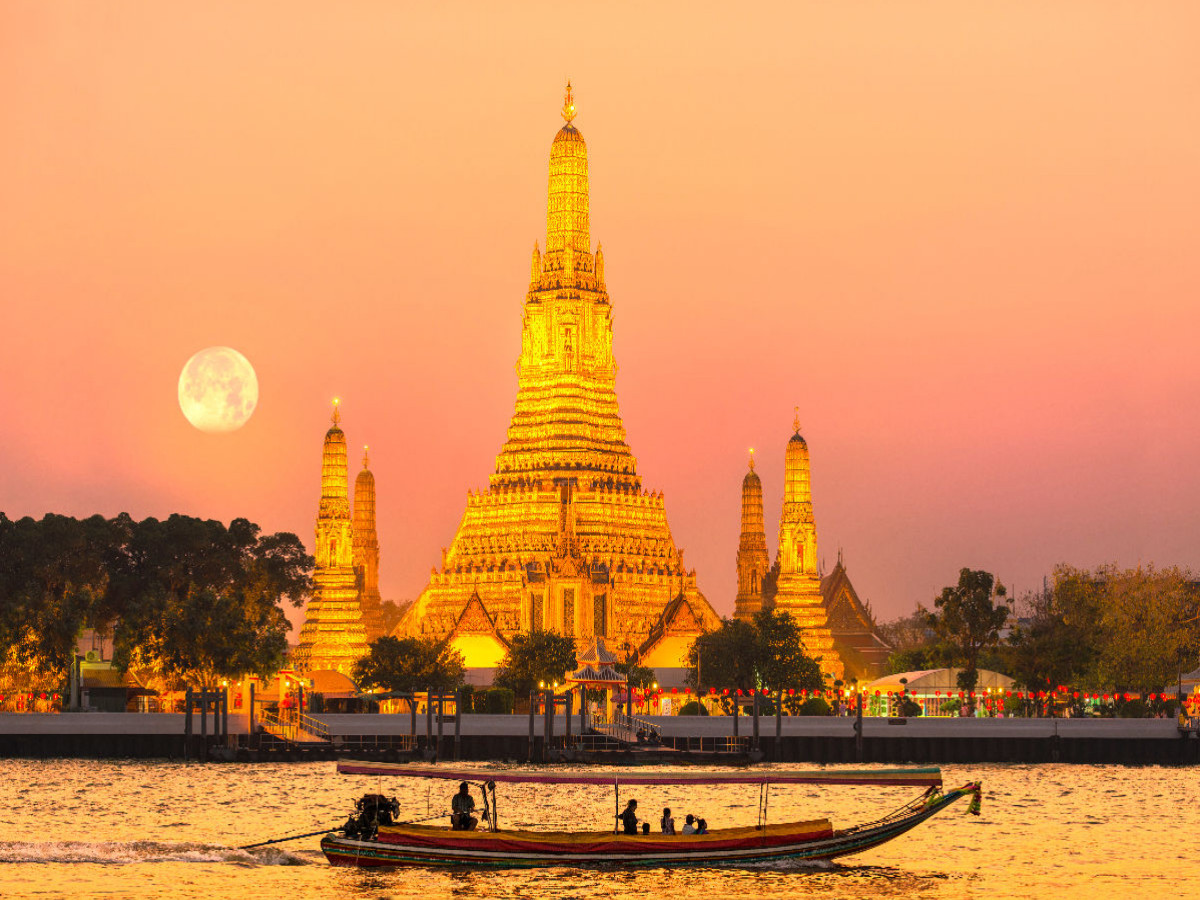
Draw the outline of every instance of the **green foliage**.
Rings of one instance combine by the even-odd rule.
[[[818,690],[824,686],[819,661],[804,653],[801,630],[793,617],[781,612],[762,610],[749,622],[736,619],[723,619],[720,628],[700,635],[693,643],[688,653],[688,683],[702,693],[710,688],[740,690],[747,693],[757,688]]]
[[[411,605],[413,601],[405,601],[399,604],[394,601],[385,600],[380,603],[380,610],[384,635],[390,635],[394,631],[404,614]]]
[[[432,639],[413,637],[400,638],[385,636],[370,643],[368,654],[356,663],[353,670],[353,677],[360,687],[406,693],[426,691],[443,692],[452,691],[462,683],[465,666],[462,654],[445,643]]]
[[[1148,706],[1142,699],[1133,699],[1120,704],[1117,713],[1118,717],[1123,718],[1145,718],[1148,713]]]
[[[904,696],[898,704],[898,711],[900,716],[905,717],[916,717],[922,715],[922,706],[910,697]]]
[[[803,716],[830,716],[833,708],[822,698],[818,697],[813,697],[804,701],[799,707],[797,714]]]
[[[631,662],[616,662],[613,667],[620,675],[628,675],[628,681],[631,688],[649,688],[655,681],[655,675],[653,670],[630,661]]]
[[[506,688],[492,688],[475,694],[474,712],[488,714],[512,714],[515,703],[514,692]]]
[[[309,589],[312,561],[294,534],[261,535],[259,527],[242,518],[229,525],[182,516],[138,522],[124,514],[108,521],[97,515],[83,521],[56,515],[11,522],[0,515],[0,640],[7,649],[6,664],[65,681],[79,633],[88,627],[113,633],[114,663],[121,668],[135,666],[164,680],[186,678],[211,688],[222,678],[275,670],[282,660],[289,625],[278,603],[285,598],[298,605]]]
[[[941,712],[951,715],[957,716],[963,705],[961,698],[954,698],[941,703],[940,708]]]
[[[494,679],[495,686],[507,688],[519,696],[525,696],[538,687],[539,682],[543,682],[548,686],[556,681],[562,684],[567,673],[574,671],[577,667],[575,642],[573,638],[546,631],[520,632],[513,636],[507,653]]]
[[[1089,572],[1059,565],[1050,590],[1025,598],[1022,621],[1014,630],[1004,650],[1010,674],[1031,690],[1052,690],[1057,684],[1070,684],[1086,690],[1156,692],[1175,681],[1180,672],[1192,669],[1200,652],[1200,596],[1190,574],[1176,568],[1158,570],[1151,566],[1123,570],[1108,565]]]
[[[964,669],[957,679],[961,690],[972,690],[977,682],[978,661],[982,651],[997,644],[1000,631],[1007,622],[1011,611],[1006,599],[1006,588],[996,584],[993,576],[987,572],[962,568],[957,586],[945,588],[935,600],[935,611],[930,614],[930,625],[952,652],[955,660]]]
[[[682,716],[709,716],[707,709],[701,703],[696,700],[690,700],[683,704],[678,714]]]

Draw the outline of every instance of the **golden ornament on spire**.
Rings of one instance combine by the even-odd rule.
[[[332,401],[333,409],[331,418],[332,422],[336,427],[340,422],[340,398],[335,397]]]
[[[576,114],[576,109],[573,100],[571,82],[568,79],[566,90],[564,104],[561,111],[562,116],[569,126]]]
[[[799,434],[801,429],[799,417],[799,407],[795,405],[794,410],[794,416],[793,425],[795,433]]]
[[[755,448],[749,448],[749,467],[750,471],[755,471],[755,458],[754,456],[755,452]]]
[[[369,445],[364,445],[363,469],[369,469]]]

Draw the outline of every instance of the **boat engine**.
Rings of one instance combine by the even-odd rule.
[[[399,813],[399,804],[395,797],[389,798],[381,794],[366,794],[356,802],[354,810],[343,829],[347,837],[354,839],[369,840],[374,837],[380,825],[392,825]]]

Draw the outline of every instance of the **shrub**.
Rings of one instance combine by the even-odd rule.
[[[802,716],[829,716],[832,711],[830,706],[823,698],[815,697],[807,700],[800,706],[798,714]]]
[[[917,717],[921,715],[923,711],[921,705],[909,697],[904,697],[898,705],[898,711],[901,717]]]
[[[680,709],[678,714],[682,716],[705,716],[709,715],[707,709],[696,700],[692,700],[685,703]]]
[[[1117,715],[1122,718],[1144,718],[1147,714],[1147,707],[1144,701],[1140,699],[1135,699],[1124,702],[1120,707]]]
[[[486,714],[509,714],[513,713],[515,696],[512,690],[505,688],[493,688],[474,694],[474,711]]]
[[[459,696],[460,700],[459,712],[464,713],[471,713],[475,712],[474,705],[474,700],[475,688],[470,685],[462,685]]]

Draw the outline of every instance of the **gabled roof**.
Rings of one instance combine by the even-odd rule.
[[[492,636],[506,648],[510,646],[508,641],[497,628],[495,621],[485,607],[477,589],[475,589],[463,608],[448,636],[450,640],[456,635],[470,634]]]
[[[667,635],[675,634],[696,635],[719,625],[719,619],[702,597],[688,598],[684,592],[680,592],[665,608],[651,629],[647,638],[638,648],[638,657],[642,657]]]
[[[885,647],[889,646],[879,637],[873,614],[860,600],[849,578],[839,553],[839,559],[833,570],[820,580],[820,589],[827,613],[829,625],[836,637],[838,633],[869,633],[880,646]]]

